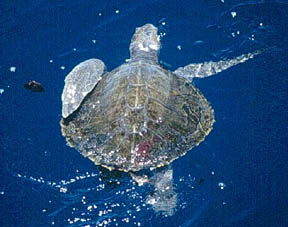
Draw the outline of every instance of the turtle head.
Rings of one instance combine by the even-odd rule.
[[[154,25],[150,24],[145,24],[144,26],[136,28],[136,30],[132,38],[131,43],[129,48],[130,52],[131,60],[145,59],[154,61],[158,62],[158,54],[160,47],[160,37],[157,32],[158,32],[158,30]]]

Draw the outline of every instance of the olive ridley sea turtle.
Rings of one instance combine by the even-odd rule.
[[[96,164],[112,170],[119,170],[131,173],[137,181],[136,171],[146,169],[153,169],[167,165],[201,143],[211,130],[214,122],[214,112],[206,98],[191,82],[194,77],[203,78],[216,74],[237,64],[245,62],[261,52],[257,51],[239,56],[232,59],[191,64],[177,69],[173,72],[163,68],[158,62],[158,57],[160,46],[160,41],[157,28],[150,23],[136,29],[131,41],[129,51],[130,49],[131,60],[108,73],[104,63],[98,59],[89,59],[76,66],[65,78],[65,85],[62,95],[62,118],[61,123],[62,133],[70,146],[76,148],[83,156],[88,158]],[[171,185],[172,171],[160,174],[168,177],[163,184],[158,179],[156,188]]]

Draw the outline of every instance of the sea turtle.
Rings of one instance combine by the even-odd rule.
[[[110,170],[119,170],[132,173],[145,169],[153,169],[167,165],[201,143],[211,130],[214,122],[214,113],[209,103],[202,93],[190,82],[193,77],[205,77],[213,75],[239,63],[242,63],[260,53],[259,51],[242,55],[233,59],[191,64],[179,68],[172,72],[159,65],[158,58],[160,43],[157,28],[151,24],[147,24],[136,29],[130,44],[130,49],[131,60],[108,73],[104,64],[100,59],[89,59],[76,66],[65,78],[65,85],[62,95],[62,118],[61,123],[62,133],[71,147],[75,147],[83,156],[88,158],[98,165],[104,166]],[[171,174],[167,177],[171,179]]]

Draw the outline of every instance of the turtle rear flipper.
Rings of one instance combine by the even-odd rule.
[[[62,95],[62,118],[66,118],[76,110],[77,110],[81,103],[88,93],[92,91],[102,77],[101,76],[105,73],[106,69],[105,65],[102,60],[96,59],[90,59],[83,62],[74,67],[72,71],[66,76],[64,89]]]

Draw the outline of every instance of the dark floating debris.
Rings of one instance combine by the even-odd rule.
[[[31,90],[33,92],[44,92],[44,89],[41,84],[33,80],[31,81],[30,81],[24,85],[24,88]]]
[[[202,184],[205,180],[202,178],[200,178],[198,182],[198,185]]]

